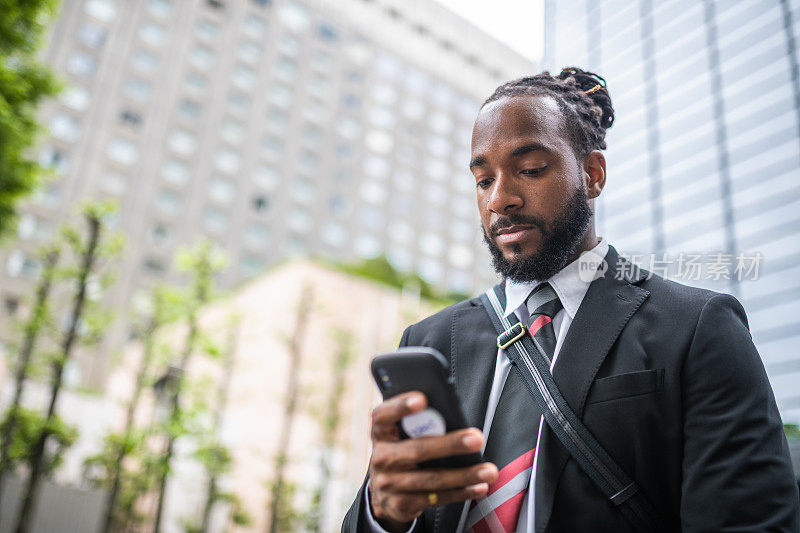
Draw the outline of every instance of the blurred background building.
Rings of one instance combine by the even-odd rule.
[[[545,68],[556,71],[565,65],[580,65],[607,78],[617,118],[607,137],[608,180],[598,212],[599,232],[624,252],[655,252],[656,262],[665,258],[673,273],[688,252],[699,252],[706,268],[699,277],[681,281],[735,294],[746,309],[753,338],[763,358],[785,422],[800,421],[800,161],[800,75],[797,46],[800,35],[800,2],[787,0],[739,1],[567,1],[545,0]],[[757,278],[736,276],[737,256],[755,257],[762,255]],[[729,279],[706,270],[713,264],[727,263]]]
[[[225,249],[233,263],[219,282],[229,288],[259,273],[282,258],[310,254],[349,260],[385,254],[397,270],[418,272],[430,283],[449,290],[470,292],[492,283],[493,276],[479,235],[473,181],[468,169],[471,127],[480,104],[497,84],[532,71],[532,62],[430,0],[369,2],[364,0],[229,0],[64,0],[44,56],[70,86],[61,99],[45,107],[42,120],[51,130],[41,152],[41,162],[54,168],[57,176],[23,212],[15,246],[0,253],[1,314],[14,315],[22,296],[31,292],[38,269],[33,252],[85,197],[116,198],[122,205],[116,225],[128,237],[117,284],[107,298],[120,315],[98,351],[82,355],[68,370],[71,383],[99,388],[107,375],[109,356],[128,336],[126,308],[138,292],[156,282],[176,279],[169,262],[176,248],[204,234]]]

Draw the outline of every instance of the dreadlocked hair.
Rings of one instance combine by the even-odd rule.
[[[557,76],[552,76],[548,71],[511,81],[499,86],[482,106],[505,97],[526,96],[550,96],[554,98],[564,114],[566,129],[577,158],[581,160],[591,151],[597,149],[606,149],[605,132],[614,123],[614,111],[604,78],[594,73],[583,70],[577,67],[564,67]]]

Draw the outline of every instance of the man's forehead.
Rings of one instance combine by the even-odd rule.
[[[519,95],[521,96],[504,97],[489,103],[481,109],[478,115],[473,132],[473,145],[476,141],[493,139],[500,135],[504,137],[518,137],[532,135],[542,135],[560,133],[563,116],[558,104],[554,98],[548,95]]]

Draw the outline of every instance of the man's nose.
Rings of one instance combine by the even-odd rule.
[[[522,195],[512,177],[505,173],[501,172],[497,176],[492,186],[487,206],[490,211],[503,215],[520,208],[524,203]]]

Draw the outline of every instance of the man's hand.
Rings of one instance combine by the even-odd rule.
[[[409,392],[394,397],[382,403],[372,411],[372,436],[373,448],[370,464],[370,501],[374,517],[389,531],[406,531],[411,523],[426,507],[431,505],[431,494],[435,494],[434,502],[438,505],[482,497],[487,494],[488,484],[497,480],[498,472],[496,466],[490,463],[483,463],[468,467],[448,469],[418,469],[418,463],[428,460],[481,451],[483,434],[474,428],[455,431],[439,436],[400,440],[397,424],[404,416],[424,410],[427,406],[426,396],[419,392]]]

